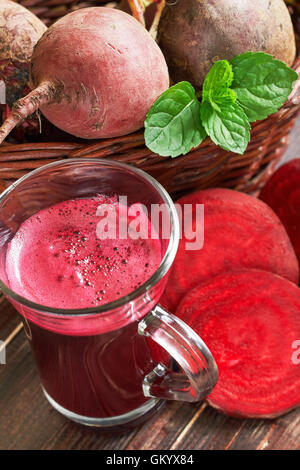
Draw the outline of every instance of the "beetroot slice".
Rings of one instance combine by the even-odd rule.
[[[210,349],[217,363],[219,370],[219,381],[207,399],[210,405],[229,415],[235,416],[272,418],[286,412],[300,404],[300,364],[296,364],[300,346],[293,350],[293,343],[300,338],[300,289],[289,281],[271,273],[257,270],[246,270],[217,276],[212,280],[196,287],[183,299],[175,313],[199,334]]]
[[[174,311],[185,294],[201,282],[206,281],[218,274],[241,268],[251,268],[264,270],[275,273],[298,284],[299,268],[296,256],[285,229],[276,215],[265,203],[247,194],[227,189],[208,189],[191,194],[182,198],[177,202],[182,206],[192,204],[195,215],[195,204],[204,204],[204,247],[196,251],[186,251],[186,233],[182,236],[177,254],[162,301],[162,304],[170,310]]]
[[[259,197],[270,206],[276,213],[284,225],[289,235],[299,261],[300,259],[300,159],[295,159],[284,165],[277,170],[262,190]]]

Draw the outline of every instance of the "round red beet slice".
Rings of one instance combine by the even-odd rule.
[[[282,166],[276,171],[260,193],[260,199],[267,203],[276,213],[284,225],[289,235],[299,261],[300,259],[300,159],[295,159]]]
[[[229,415],[248,417],[275,417],[286,412],[300,404],[300,337],[300,290],[296,285],[285,279],[271,273],[257,270],[233,272],[218,276],[208,282],[198,286],[185,296],[178,308],[176,314],[198,333],[210,349],[216,361],[219,371],[219,381],[207,399],[210,405]]]
[[[285,229],[276,214],[263,202],[249,195],[236,191],[218,188],[199,191],[181,198],[177,202],[184,209],[184,204],[192,204],[195,219],[196,204],[204,204],[204,244],[202,249],[195,250],[186,250],[186,242],[190,235],[186,223],[180,241],[177,255],[172,268],[167,286],[161,303],[170,310],[174,311],[185,294],[199,283],[210,279],[218,274],[241,268],[253,268],[273,272],[298,284],[299,272],[298,261]]]

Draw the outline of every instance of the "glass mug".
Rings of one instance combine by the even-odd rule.
[[[42,388],[47,399],[54,408],[66,417],[82,424],[100,427],[106,429],[138,424],[160,407],[166,399],[194,402],[203,399],[212,389],[216,383],[218,374],[215,362],[209,350],[196,333],[180,319],[164,310],[158,303],[166,284],[169,271],[177,251],[180,226],[176,209],[170,197],[161,185],[149,175],[128,165],[105,159],[86,159],[64,160],[46,165],[30,173],[11,185],[0,197],[0,288],[19,313],[40,373]],[[80,309],[61,309],[35,303],[19,295],[10,289],[5,270],[5,260],[8,244],[24,221],[42,209],[69,199],[93,197],[99,193],[127,196],[128,207],[135,203],[143,204],[150,210],[152,203],[166,206],[168,233],[162,236],[162,227],[155,227],[161,242],[161,262],[155,273],[133,292],[112,302],[95,307]]]

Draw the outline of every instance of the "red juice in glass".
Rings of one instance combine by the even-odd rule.
[[[166,399],[194,402],[203,399],[217,382],[217,367],[209,351],[198,335],[181,320],[163,309],[158,303],[166,284],[169,271],[177,251],[180,229],[177,211],[170,197],[159,183],[149,175],[131,166],[107,159],[83,158],[64,160],[46,165],[21,178],[0,195],[0,288],[19,313],[38,367],[44,392],[51,405],[64,416],[82,424],[96,426],[105,429],[136,425],[157,410]],[[171,356],[179,366],[174,370],[170,367]]]
[[[120,221],[130,226],[131,219],[126,208],[119,205],[114,198],[98,196],[94,198],[68,200],[37,212],[23,223],[8,246],[6,261],[6,271],[9,287],[17,293],[34,302],[56,308],[75,309],[92,307],[113,301],[134,291],[155,272],[161,262],[161,246],[159,238],[117,239],[106,238],[101,226],[101,217],[96,216],[98,208],[105,207],[117,220],[116,233],[118,233]],[[96,335],[91,329],[87,336],[75,336],[50,331],[40,327],[37,323],[30,322],[31,345],[38,364],[44,389],[61,406],[79,415],[95,417],[107,417],[124,414],[146,402],[141,386],[146,368],[149,373],[154,365],[146,339],[136,335],[137,321],[119,329]],[[139,219],[142,226],[148,226],[151,235],[151,223],[141,209]]]

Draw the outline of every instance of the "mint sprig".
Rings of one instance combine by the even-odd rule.
[[[207,75],[203,85],[201,103],[197,97],[195,90],[189,82],[181,82],[165,91],[154,104],[148,113],[145,122],[145,141],[148,148],[159,155],[175,157],[188,153],[191,149],[200,145],[204,138],[208,135],[215,144],[228,151],[240,154],[244,154],[250,139],[251,122],[265,118],[277,111],[287,99],[298,76],[296,72],[271,56],[262,52],[255,53],[247,52],[232,59],[230,63],[226,60],[222,60],[215,63]]]

